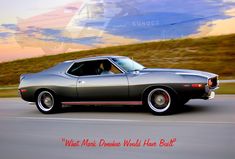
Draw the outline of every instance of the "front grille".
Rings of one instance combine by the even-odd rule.
[[[218,81],[217,77],[212,77],[214,78],[210,78],[208,82],[210,88],[212,88],[217,87],[218,83]]]

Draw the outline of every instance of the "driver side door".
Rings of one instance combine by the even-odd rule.
[[[78,71],[76,71],[80,73],[77,78],[77,96],[79,101],[124,101],[128,99],[128,80],[126,74],[124,73],[112,64],[108,59],[103,59],[105,60],[96,60],[92,61],[82,62],[76,66],[79,66]],[[104,68],[102,68],[102,63],[105,62],[110,62],[111,64],[111,74],[102,74],[102,72]]]

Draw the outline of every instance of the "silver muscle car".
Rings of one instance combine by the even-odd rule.
[[[35,102],[39,111],[46,114],[58,112],[62,107],[62,105],[146,105],[153,114],[166,114],[171,113],[179,107],[187,102],[191,99],[209,99],[214,98],[215,94],[213,91],[218,88],[218,75],[211,73],[193,70],[177,69],[155,69],[147,68],[127,57],[119,56],[98,56],[63,62],[53,67],[38,73],[28,74],[23,74],[20,78],[19,93],[23,100],[30,102]]]

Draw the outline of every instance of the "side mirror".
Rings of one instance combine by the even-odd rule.
[[[137,75],[141,72],[139,70],[135,70],[131,73],[135,74],[133,75]]]

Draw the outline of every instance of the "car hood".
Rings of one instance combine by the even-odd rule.
[[[155,72],[158,73],[156,72],[163,73],[171,73],[181,75],[197,76],[199,76],[209,78],[211,78],[217,76],[216,74],[208,72],[195,70],[183,69],[174,69],[158,68],[146,68],[142,70],[139,72],[144,73],[149,73],[147,72],[151,73]]]

